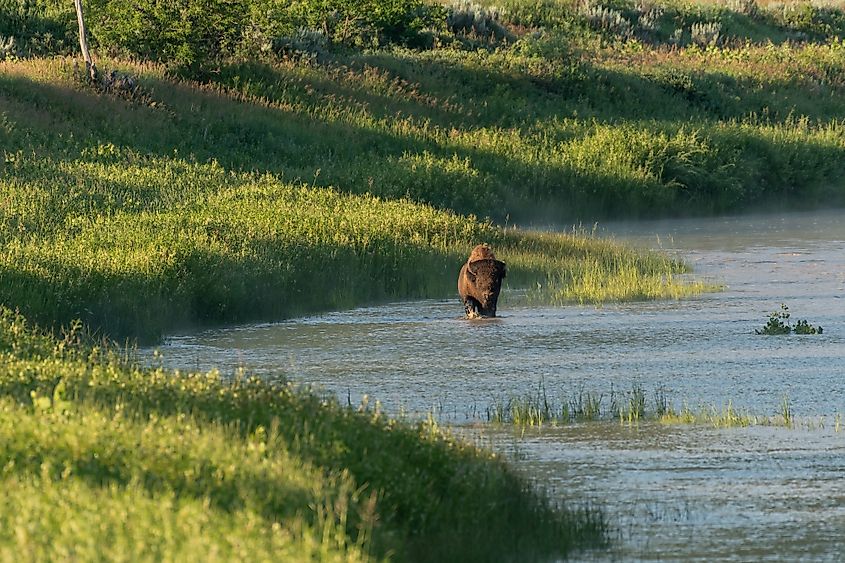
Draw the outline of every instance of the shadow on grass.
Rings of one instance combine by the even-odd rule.
[[[617,170],[569,165],[566,142],[581,142],[597,124],[629,124],[633,129],[659,134],[700,128],[709,135],[721,122],[766,110],[770,123],[784,123],[796,106],[788,101],[780,111],[764,93],[744,97],[754,86],[718,72],[689,74],[667,71],[648,76],[581,65],[568,76],[534,75],[527,71],[473,66],[465,61],[433,58],[414,65],[396,55],[381,54],[351,60],[348,65],[319,68],[249,64],[225,67],[214,83],[228,93],[168,82],[142,73],[142,82],[163,105],[157,109],[135,105],[76,88],[44,84],[20,75],[0,75],[0,93],[7,105],[4,118],[14,126],[4,141],[27,154],[50,155],[58,161],[83,159],[111,163],[155,157],[200,162],[216,161],[227,170],[269,172],[286,181],[298,180],[355,193],[371,193],[389,198],[406,197],[442,208],[504,220],[506,216],[532,218],[529,210],[550,202],[567,219],[700,212],[708,207],[699,194],[689,206],[692,190],[672,188],[678,183],[689,188],[690,177],[666,175],[659,162],[643,177],[634,161]],[[712,152],[713,166],[747,184],[761,179],[743,176],[742,159],[773,159],[782,148],[760,138],[753,155],[742,155],[742,146]],[[730,193],[721,201],[713,197],[709,211],[724,211],[753,202]],[[583,119],[560,130],[555,124],[575,113]],[[245,96],[250,103],[233,103],[232,94]],[[611,153],[604,156],[611,162],[624,156]],[[800,179],[801,159],[792,163]],[[716,184],[707,174],[701,180]]]

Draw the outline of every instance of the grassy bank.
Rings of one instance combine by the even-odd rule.
[[[796,207],[845,203],[843,111],[845,18],[841,6],[791,2],[769,6],[755,2],[555,2],[520,0],[450,4],[440,13],[433,2],[400,3],[384,0],[382,14],[404,14],[393,28],[369,13],[376,3],[300,2],[278,11],[278,22],[263,21],[244,0],[230,4],[248,13],[211,53],[199,48],[210,41],[189,28],[184,37],[162,38],[158,28],[179,14],[158,13],[161,22],[120,18],[134,9],[117,2],[93,11],[92,34],[103,55],[111,52],[159,62],[160,66],[141,68],[102,58],[104,68],[120,67],[138,76],[162,110],[145,126],[122,127],[112,121],[90,149],[96,153],[133,149],[144,154],[193,156],[199,163],[215,159],[225,170],[266,172],[350,193],[367,193],[390,199],[403,197],[460,212],[505,219],[593,222],[597,218],[733,212],[761,206]],[[21,36],[20,55],[49,51],[33,30],[67,23],[69,9],[37,1],[5,33]],[[211,97],[201,103],[164,83],[165,75],[198,79],[207,91],[241,98],[265,109],[228,111]],[[362,26],[356,34],[339,24],[333,6]],[[212,3],[204,8],[225,10],[214,26],[226,21],[228,3]],[[457,25],[469,15],[487,27]],[[183,57],[166,46],[184,41]],[[401,37],[378,30],[406,29]],[[130,37],[149,37],[141,45]]]
[[[488,560],[501,557],[542,559],[606,543],[601,514],[557,508],[491,454],[457,441],[431,424],[404,426],[372,412],[357,413],[303,391],[250,379],[225,381],[213,374],[183,374],[138,368],[100,349],[81,344],[78,332],[53,340],[34,331],[6,309],[0,318],[0,475],[4,496],[0,503],[0,555],[26,553],[45,559],[151,558],[158,559],[288,558],[298,560]],[[159,135],[176,146],[182,138],[175,109],[94,92],[78,83],[66,60],[0,63],[0,108],[4,159],[0,184],[0,299],[53,327],[86,318],[100,335],[151,337],[186,324],[280,317],[386,299],[452,293],[457,270],[473,243],[487,239],[513,264],[514,280],[551,279],[552,273],[577,268],[587,253],[609,264],[633,259],[647,276],[684,268],[657,255],[643,255],[576,235],[536,235],[494,227],[489,223],[405,200],[393,201],[321,188],[274,173],[235,170],[173,150],[156,152],[146,142]],[[184,115],[227,120],[236,131],[241,119],[258,131],[263,121],[285,120],[274,109],[195,86],[161,81],[155,87],[175,99],[188,100]]]
[[[158,67],[133,67],[152,94],[143,103],[95,91],[77,82],[71,61],[62,59],[0,63],[0,139],[4,156],[0,184],[0,302],[45,325],[67,325],[76,318],[114,338],[130,336],[153,341],[165,331],[198,324],[281,318],[400,298],[454,295],[457,272],[471,247],[482,240],[490,243],[509,265],[511,286],[542,285],[545,300],[591,301],[663,297],[702,291],[701,285],[687,285],[665,275],[684,271],[684,266],[655,254],[640,253],[574,233],[546,235],[496,227],[492,223],[403,199],[392,200],[319,187],[312,178],[292,177],[272,144],[260,150],[258,138],[273,138],[291,144],[287,153],[312,155],[331,148],[301,147],[286,135],[293,122],[303,132],[308,124],[289,110],[196,85],[167,82]],[[260,163],[259,151],[281,160],[272,170],[244,171],[246,161]],[[369,169],[333,156],[363,174]],[[339,130],[322,132],[326,139],[338,137]],[[207,152],[193,150],[211,138]],[[458,186],[446,183],[444,188],[460,193]],[[221,160],[240,159],[240,166]]]
[[[35,559],[215,559],[378,560],[452,560],[531,559],[565,555],[573,549],[605,544],[603,517],[598,512],[555,508],[494,456],[452,438],[430,422],[414,426],[389,420],[374,412],[357,412],[284,385],[271,385],[249,377],[227,382],[212,374],[183,374],[138,368],[107,351],[80,344],[77,332],[58,339],[42,336],[18,316],[4,309],[0,314],[0,474],[4,494],[0,502],[0,554],[7,558],[24,553]]]

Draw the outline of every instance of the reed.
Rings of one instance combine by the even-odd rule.
[[[788,395],[784,395],[777,407],[775,415],[755,414],[746,409],[737,409],[731,399],[720,405],[702,403],[694,409],[684,400],[678,409],[663,388],[656,388],[650,401],[645,389],[635,382],[629,390],[620,392],[612,387],[604,402],[605,395],[581,388],[575,393],[560,392],[551,396],[544,385],[540,385],[536,393],[496,400],[486,411],[486,422],[511,425],[524,429],[534,427],[566,425],[576,423],[617,421],[624,426],[636,426],[641,422],[656,422],[669,425],[704,425],[719,428],[740,428],[752,426],[775,426],[787,428],[825,429],[825,417],[795,417]],[[841,428],[841,413],[834,414],[834,431],[838,433]]]

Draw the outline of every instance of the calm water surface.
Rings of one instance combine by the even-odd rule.
[[[684,400],[691,406],[732,404],[757,414],[775,415],[785,394],[798,417],[813,417],[816,427],[724,429],[646,424],[630,429],[615,423],[581,424],[518,436],[490,427],[465,429],[512,455],[530,475],[565,498],[606,507],[619,539],[613,553],[583,554],[585,559],[698,560],[845,560],[845,430],[836,433],[834,419],[845,412],[845,222],[841,211],[605,226],[602,232],[619,240],[679,254],[693,266],[697,276],[726,285],[723,292],[685,301],[557,308],[520,306],[515,293],[503,295],[499,320],[465,321],[457,299],[392,304],[279,323],[217,329],[172,337],[159,348],[165,366],[184,369],[220,369],[224,374],[242,367],[270,378],[281,377],[315,385],[357,405],[365,394],[391,412],[424,413],[434,410],[444,419],[459,423],[483,418],[490,403],[518,395],[536,394],[541,385],[552,400],[564,400],[583,390],[605,395],[641,386],[649,396],[659,388],[679,407]],[[793,317],[824,327],[824,335],[766,337],[753,334],[782,303],[788,305]]]

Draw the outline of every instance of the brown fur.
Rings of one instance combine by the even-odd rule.
[[[479,244],[473,248],[468,259],[467,263],[473,262],[484,259],[490,259],[495,260],[496,258],[494,253],[490,247],[486,244]]]
[[[506,275],[506,267],[505,263],[496,259],[495,255],[488,245],[484,244],[474,247],[467,261],[461,268],[458,279],[458,292],[464,304],[467,317],[496,317],[497,302],[501,287],[501,281]]]

